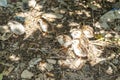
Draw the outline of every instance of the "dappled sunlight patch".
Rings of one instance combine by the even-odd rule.
[[[85,10],[80,11],[85,14],[87,17],[91,17],[90,12]]]
[[[62,28],[63,26],[63,24],[57,24],[56,27],[58,28]]]
[[[47,19],[51,18],[49,19],[60,19],[64,16],[63,15],[56,13],[43,13],[42,16],[43,18]]]
[[[93,10],[97,10],[98,8],[102,8],[102,6],[98,3],[95,1],[91,1],[91,2],[87,4],[88,6],[89,7]]]
[[[19,61],[20,59],[21,58],[17,56],[13,54],[14,55],[9,56],[9,59],[12,61]]]
[[[79,26],[79,23],[75,22],[72,21],[72,23],[70,20],[69,25],[69,26],[73,27],[74,26]]]

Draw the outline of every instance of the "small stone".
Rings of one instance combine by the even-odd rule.
[[[22,78],[30,79],[34,76],[33,73],[27,70],[24,70],[21,75],[21,79]]]
[[[107,38],[112,38],[113,37],[112,34],[109,33],[104,36]]]
[[[48,63],[52,64],[56,64],[56,60],[51,59],[47,59]]]
[[[7,7],[7,0],[0,0],[0,6]]]
[[[118,64],[119,62],[119,60],[117,59],[113,59],[113,63],[115,64]]]
[[[39,58],[34,58],[29,62],[29,66],[28,69],[35,66],[37,64],[43,59]]]
[[[90,66],[86,64],[82,69],[82,70],[88,72],[86,71],[90,71]]]

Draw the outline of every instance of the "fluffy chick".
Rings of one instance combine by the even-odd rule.
[[[70,32],[73,39],[78,39],[82,37],[84,35],[81,29],[77,29],[75,28],[76,29],[71,29]]]
[[[76,56],[81,57],[87,57],[88,52],[85,46],[80,43],[80,40],[76,39],[75,39],[73,40],[72,41],[72,48]]]
[[[72,40],[70,36],[66,35],[60,35],[56,37],[57,40],[60,44],[62,46],[65,48],[67,48],[72,44]]]
[[[53,32],[53,28],[44,18],[40,18],[38,22],[39,22],[40,28],[41,31],[46,34]]]
[[[89,43],[89,41],[87,37],[86,37],[81,29],[73,29],[69,32],[71,32],[71,35],[73,39],[79,39],[80,43],[86,47],[88,47]]]
[[[10,28],[11,32],[12,32],[18,35],[21,35],[25,33],[25,29],[23,25],[20,23],[16,21],[10,21],[9,20],[8,25]]]
[[[94,32],[93,28],[88,25],[83,25],[82,28],[83,32],[87,38],[91,38],[94,37],[93,30]]]

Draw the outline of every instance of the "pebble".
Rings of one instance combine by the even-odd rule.
[[[51,59],[47,59],[48,63],[52,64],[56,64],[56,60]]]
[[[28,69],[35,66],[38,62],[42,60],[41,58],[34,58],[30,60]]]
[[[7,7],[7,0],[0,0],[0,6]]]
[[[33,73],[27,70],[24,70],[21,75],[21,79],[22,78],[30,79],[34,76]]]

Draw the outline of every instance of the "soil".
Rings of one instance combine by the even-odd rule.
[[[18,1],[20,0],[10,0],[8,4],[9,4],[9,6],[5,8],[1,7],[0,18],[0,25],[6,25],[9,20],[15,20],[21,23],[25,26],[26,32],[26,33],[22,35],[18,35],[14,34],[7,40],[4,41],[0,40],[0,77],[4,77],[0,80],[120,80],[120,36],[119,38],[120,31],[115,31],[114,27],[109,30],[104,30],[104,28],[98,28],[94,26],[94,22],[95,24],[100,18],[103,15],[114,8],[115,4],[119,2],[116,0],[108,0],[104,1],[100,0],[75,0],[71,1],[65,0],[36,0],[37,4],[40,8],[36,9],[35,8],[31,8],[27,5],[28,1],[22,0]],[[69,59],[65,49],[63,49],[56,39],[57,36],[65,34],[66,35],[70,35],[70,29],[74,28],[78,28],[84,25],[90,25],[94,30],[94,32],[95,36],[91,39],[89,39],[89,41],[97,44],[97,48],[102,51],[101,55],[99,57],[100,61],[97,59],[92,62],[93,61],[86,60],[85,64],[81,65],[83,66],[79,68],[72,69],[68,66],[63,66],[59,64],[59,60],[65,60]],[[45,33],[40,30],[40,27],[37,21],[39,20],[41,12],[44,13],[54,13],[62,15],[63,17],[54,18],[54,19],[45,18],[47,22],[50,26],[54,27],[54,32],[52,33]],[[112,37],[106,37],[104,36],[108,33],[113,34]],[[104,35],[99,33],[101,32],[99,31],[105,31]],[[79,57],[75,56],[73,57],[76,59]],[[72,60],[70,64],[74,64],[73,62]],[[24,13],[27,15],[22,15],[22,13]],[[104,59],[103,61],[100,59]],[[114,20],[113,23],[115,23]],[[118,37],[115,36],[118,35]],[[101,7],[98,6],[100,5]]]

